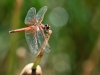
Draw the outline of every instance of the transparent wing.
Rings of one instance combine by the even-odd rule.
[[[24,21],[26,25],[31,25],[35,24],[36,20],[36,9],[33,7],[31,7],[27,13],[26,18],[25,16],[25,21]]]
[[[38,49],[38,46],[37,39],[33,32],[31,31],[32,32],[28,31],[25,31],[25,34],[26,40],[28,44],[29,48],[31,51],[32,52],[37,53]]]
[[[49,44],[45,47],[45,50],[48,54],[50,52],[50,48]]]
[[[44,42],[46,45],[46,47],[44,48],[47,53],[50,52],[50,47],[48,43],[49,42],[46,42],[43,36],[43,35],[39,29],[38,27],[37,32],[37,39],[39,44],[42,49],[43,47]]]
[[[36,15],[36,21],[40,23],[41,23],[47,10],[47,6],[45,6],[41,8]]]

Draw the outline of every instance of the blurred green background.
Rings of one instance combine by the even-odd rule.
[[[53,32],[49,41],[49,43],[51,47],[51,51],[48,53],[45,52],[40,64],[42,68],[43,72],[43,75],[100,75],[100,26],[100,0],[0,0],[0,75],[19,75],[21,71],[25,65],[34,61],[36,57],[36,54],[30,52],[30,51],[26,42],[25,35],[24,37],[24,32],[9,34],[9,30],[21,28],[26,27],[25,23],[24,25],[24,20],[28,10],[32,7],[35,7],[37,11],[43,6],[47,6],[48,8],[43,21],[43,24],[49,24],[51,27],[52,32]]]

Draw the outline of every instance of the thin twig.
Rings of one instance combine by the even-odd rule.
[[[37,58],[36,59],[32,68],[32,70],[35,70],[38,64],[39,64],[44,52],[45,46],[46,48],[47,42],[48,42],[52,32],[50,29],[47,35],[46,36],[46,40],[48,41],[44,41],[43,46],[38,54]]]

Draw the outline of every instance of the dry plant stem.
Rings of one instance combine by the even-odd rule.
[[[35,70],[38,64],[39,64],[44,52],[45,47],[46,47],[47,44],[44,40],[43,46],[40,51],[36,59],[32,68],[32,70]],[[46,40],[48,41],[52,32],[50,29],[49,32],[47,35]]]
[[[15,50],[16,46],[16,42],[17,42],[19,38],[18,33],[17,35],[13,34],[12,36],[11,34],[11,38],[10,41],[11,39],[10,44],[11,44],[10,49],[7,55],[6,64],[5,63],[6,67],[6,70],[5,68],[6,72],[5,71],[6,75],[15,75],[13,74],[14,72],[15,67],[16,59],[15,61],[16,57],[15,51],[16,52]],[[12,17],[11,22],[11,29],[14,29],[19,27],[20,23],[20,17],[21,9],[23,1],[24,0],[15,0],[14,8],[12,12],[12,16],[10,17]]]

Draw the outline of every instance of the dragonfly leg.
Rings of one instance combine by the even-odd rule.
[[[49,49],[50,49],[50,47],[46,38],[46,36],[43,29],[41,29],[43,28],[39,26],[39,28],[44,38],[45,42],[46,42]]]

